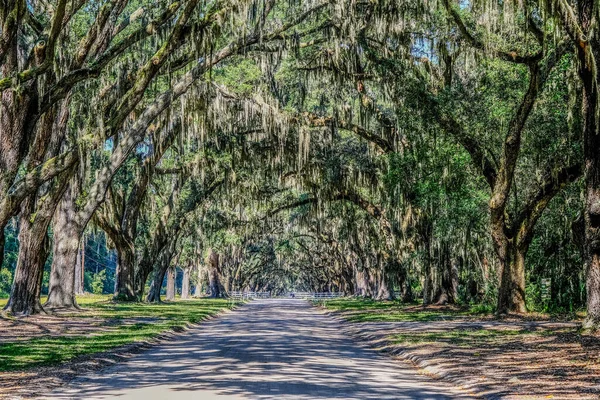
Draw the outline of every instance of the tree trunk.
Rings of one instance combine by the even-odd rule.
[[[399,282],[400,294],[401,301],[407,303],[414,301],[414,295],[412,289],[408,271],[406,265],[402,264],[400,267],[398,278]]]
[[[115,277],[115,286],[114,299],[121,301],[134,301],[138,298],[136,293],[135,282],[135,249],[132,243],[131,243],[123,237],[121,241],[115,242],[115,246],[117,251],[117,269]],[[145,280],[144,280],[141,287],[143,290],[143,285],[145,285]]]
[[[368,297],[368,284],[367,271],[361,267],[357,265],[359,263],[354,263],[353,267],[354,271],[355,283],[356,281],[355,288],[355,295],[363,297]]]
[[[40,303],[41,282],[42,282],[44,266],[48,255],[49,240],[48,235],[48,228],[60,199],[64,194],[72,171],[68,170],[59,176],[53,186],[48,187],[43,195],[31,194],[21,205],[21,213],[19,233],[19,255],[9,301],[5,310],[20,314],[34,314],[44,311]],[[30,162],[34,163],[36,158],[41,157],[39,153],[32,155]],[[49,150],[50,154],[58,148],[52,145]],[[59,125],[56,129],[62,129]],[[39,148],[40,154],[43,149]]]
[[[190,264],[189,266],[183,269],[182,287],[181,292],[181,299],[188,299],[190,296],[190,280],[191,270],[192,266]]]
[[[427,216],[422,216],[423,219],[420,223],[420,235],[423,242],[423,256],[424,254],[423,262],[423,305],[431,304],[433,297],[433,281],[432,250],[432,244],[433,226],[430,220]]]
[[[585,252],[587,307],[587,316],[582,327],[586,330],[600,330],[600,324],[600,133],[597,121],[599,104],[596,66],[590,66],[590,59],[585,59],[586,53],[580,50],[580,73],[583,83],[583,106],[584,124],[583,135],[584,139],[585,177],[585,210],[584,214],[585,228]],[[600,59],[600,41],[596,37],[591,44],[595,61]],[[591,11],[591,5],[587,4]],[[600,34],[594,33],[595,37]]]
[[[390,261],[384,261],[381,269],[378,275],[378,289],[376,299],[379,300],[394,300],[395,296],[393,290],[393,281],[391,277],[390,265]]]
[[[500,283],[498,295],[497,314],[520,313],[526,313],[525,292],[525,258],[527,251],[527,247],[520,247],[515,244],[516,238],[507,238],[504,233],[504,229],[495,227],[492,233],[494,239],[494,243],[500,262]]]
[[[166,295],[166,299],[167,301],[171,301],[175,300],[175,296],[176,276],[176,267],[172,266],[170,266],[167,270],[167,278]]]
[[[84,240],[81,240],[77,256],[75,274],[75,284],[74,291],[76,295],[84,295],[84,282],[85,260],[85,255],[84,257],[85,249],[85,245]]]
[[[166,271],[166,269],[158,268],[155,271],[155,275],[152,280],[150,286],[146,300],[148,302],[161,302],[160,294]]]
[[[47,231],[49,220],[43,221],[32,221],[33,217],[31,213],[34,209],[33,196],[25,200],[21,213],[19,231],[19,255],[10,297],[5,309],[13,314],[28,315],[43,312],[40,300],[41,285],[44,265],[48,254],[48,242]]]
[[[194,297],[201,297],[202,295],[202,281],[203,283],[201,266],[202,265],[198,264],[197,271],[197,276],[195,284],[194,293]]]
[[[162,287],[164,280],[165,274],[166,274],[170,264],[171,258],[163,255],[160,260],[157,264],[154,269],[154,274],[146,300],[148,302],[161,302],[160,296]]]
[[[135,285],[135,294],[138,299],[144,299],[145,286],[151,271],[152,271],[152,266],[143,258],[140,263],[136,266],[134,283]]]
[[[219,275],[219,256],[215,251],[210,250],[207,262],[208,268],[209,268],[208,273],[209,279],[210,297],[213,298],[221,297],[221,285]]]
[[[0,226],[0,271],[3,265],[3,264],[5,252],[5,236],[4,227],[2,226]]]
[[[74,289],[75,279],[75,267],[79,246],[79,242],[85,228],[80,224],[75,215],[75,200],[72,195],[72,186],[66,192],[56,211],[53,228],[54,236],[52,269],[50,277],[48,299],[44,306],[49,309],[66,308],[79,308],[76,301]]]
[[[147,296],[146,297],[146,302],[153,302],[157,303],[161,302],[160,293],[161,288],[162,287],[157,284],[158,280],[158,277],[156,277],[152,279]],[[163,278],[164,280],[164,276],[163,274]]]
[[[440,252],[440,257],[438,262],[438,266],[441,270],[438,275],[436,282],[435,296],[432,302],[433,302],[439,305],[454,304],[456,303],[457,296],[458,276],[458,270],[451,257],[449,245],[444,243]]]
[[[340,290],[346,294],[350,294],[355,292],[355,286],[353,278],[353,267],[344,261],[342,264],[342,272]]]
[[[164,248],[159,257],[159,259],[154,266],[154,275],[146,301],[151,302],[161,302],[160,294],[165,275],[173,259],[177,242],[177,237],[171,239],[168,245]]]

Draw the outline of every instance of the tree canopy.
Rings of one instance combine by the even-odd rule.
[[[173,267],[184,270],[185,297],[193,286],[218,297],[234,290],[269,291],[280,294],[291,290],[338,291],[353,295],[429,303],[471,303],[488,305],[500,314],[542,309],[565,312],[587,306],[586,329],[600,325],[600,161],[598,73],[600,7],[592,0],[497,1],[493,0],[380,0],[374,1],[184,0],[179,2],[134,0],[3,0],[0,9],[0,241],[3,247],[0,289],[11,296],[5,309],[19,315],[77,306],[74,294],[89,289],[101,270],[110,276],[115,299],[160,301],[164,280],[172,280]],[[48,293],[47,303],[40,304],[41,292]]]

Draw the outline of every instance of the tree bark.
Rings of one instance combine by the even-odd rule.
[[[219,266],[219,255],[211,249],[209,253],[207,261],[208,269],[209,285],[210,293],[210,297],[213,298],[221,297],[221,288]]]
[[[9,301],[4,309],[14,314],[29,315],[40,313],[44,311],[40,302],[40,297],[43,269],[48,253],[48,242],[47,231],[48,223],[32,221],[32,211],[35,210],[33,198],[29,197],[23,204],[19,227],[19,254]]]
[[[85,260],[85,241],[82,239],[80,243],[79,250],[77,256],[75,274],[75,285],[74,290],[76,295],[84,295],[84,282]]]
[[[494,247],[499,258],[500,268],[500,282],[498,295],[497,314],[520,313],[524,313],[528,310],[526,309],[525,288],[525,259],[527,251],[527,247],[521,247],[517,245],[517,239],[507,237],[503,228],[497,226],[492,228],[492,234],[494,241]]]
[[[196,297],[200,297],[203,295],[202,290],[203,282],[206,280],[204,279],[205,273],[202,263],[201,262],[201,252],[199,248],[198,247],[196,251],[197,261],[197,275],[195,285],[194,296]]]
[[[135,286],[135,294],[137,299],[144,299],[145,286],[151,271],[152,271],[152,265],[147,265],[147,263],[139,263],[135,271],[135,278],[134,282]]]
[[[379,300],[394,300],[395,298],[393,287],[392,273],[390,272],[391,262],[388,260],[384,260],[378,275],[378,289],[376,299]]]
[[[170,266],[167,270],[167,274],[166,299],[167,301],[171,301],[175,300],[175,294],[176,272],[176,267],[172,266]]]
[[[0,270],[1,270],[3,265],[5,253],[5,236],[4,227],[0,226]]]
[[[30,193],[21,204],[21,210],[19,240],[19,255],[11,292],[11,296],[7,304],[6,309],[14,313],[23,314],[34,314],[44,311],[40,304],[40,296],[44,265],[48,255],[48,228],[60,200],[63,195],[74,170],[69,167],[61,173],[53,184],[48,184],[42,189],[37,189]],[[38,127],[38,133],[31,147],[26,169],[35,171],[37,167],[43,164],[44,159],[52,158],[58,154],[65,134],[66,121],[68,116],[67,99],[61,107],[46,113]],[[1,221],[0,226],[4,227]]]
[[[182,287],[181,292],[181,299],[189,299],[190,295],[190,280],[191,270],[192,266],[190,265],[183,269]]]
[[[56,211],[53,227],[54,236],[52,269],[50,277],[48,299],[43,307],[51,309],[66,308],[79,308],[76,301],[74,289],[75,281],[75,266],[79,247],[79,243],[85,227],[76,217],[75,200],[73,197],[73,181],[67,190]]]
[[[158,260],[154,266],[154,274],[146,300],[148,302],[161,302],[160,294],[165,275],[170,265],[176,250],[177,236],[171,240],[168,245],[161,253]]]
[[[584,214],[585,228],[585,254],[587,309],[587,315],[583,325],[584,330],[600,330],[600,130],[597,122],[599,105],[598,84],[598,78],[597,67],[589,66],[589,60],[585,59],[585,51],[580,51],[580,73],[583,83],[584,146],[585,170],[585,210]],[[596,62],[600,61],[600,40],[593,40],[592,49]]]
[[[115,284],[114,299],[120,301],[133,301],[138,298],[135,287],[135,249],[133,243],[132,243],[124,237],[121,237],[122,240],[114,241],[117,253],[117,272],[115,276]],[[145,285],[145,278],[141,284],[141,286]]]
[[[439,305],[455,304],[457,299],[458,279],[458,270],[452,259],[450,252],[450,247],[448,243],[443,243],[440,250],[440,256],[438,262],[438,272],[436,282],[435,294],[432,302]]]
[[[165,274],[167,269],[160,268],[155,270],[155,275],[152,280],[150,286],[146,300],[148,302],[155,302],[157,303],[161,302],[160,293],[164,279]]]
[[[432,245],[433,225],[428,217],[424,216],[420,222],[420,234],[423,245],[423,277],[423,305],[429,305],[433,300],[433,277],[432,254]]]

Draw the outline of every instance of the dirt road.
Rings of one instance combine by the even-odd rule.
[[[443,383],[419,374],[411,365],[401,363],[360,345],[342,333],[338,322],[323,314],[303,300],[268,299],[254,301],[189,331],[171,342],[158,345],[118,365],[75,380],[65,387],[48,394],[48,398],[107,399],[279,399],[425,399],[468,398],[465,394]]]

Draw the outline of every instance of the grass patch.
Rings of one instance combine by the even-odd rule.
[[[36,338],[26,341],[18,341],[0,344],[0,371],[5,372],[64,362],[81,355],[103,352],[119,346],[150,339],[166,331],[183,329],[186,325],[196,323],[225,309],[231,308],[236,304],[230,300],[218,299],[198,299],[186,301],[156,304],[140,303],[116,303],[108,301],[106,296],[82,296],[77,302],[86,309],[84,311],[60,315],[67,321],[95,318],[103,321],[92,332],[84,335]]]
[[[497,344],[504,341],[509,338],[518,336],[535,334],[529,330],[514,330],[492,329],[461,329],[439,332],[425,332],[397,334],[392,336],[392,341],[397,344],[411,344],[434,343],[438,342],[450,344],[461,347],[473,347],[487,345]]]
[[[333,311],[343,312],[346,319],[351,322],[402,322],[411,321],[422,322],[443,320],[480,313],[480,310],[474,310],[459,308],[444,307],[434,308],[424,308],[416,303],[408,304],[397,301],[377,301],[368,299],[350,298],[342,299],[320,300],[315,303]]]

